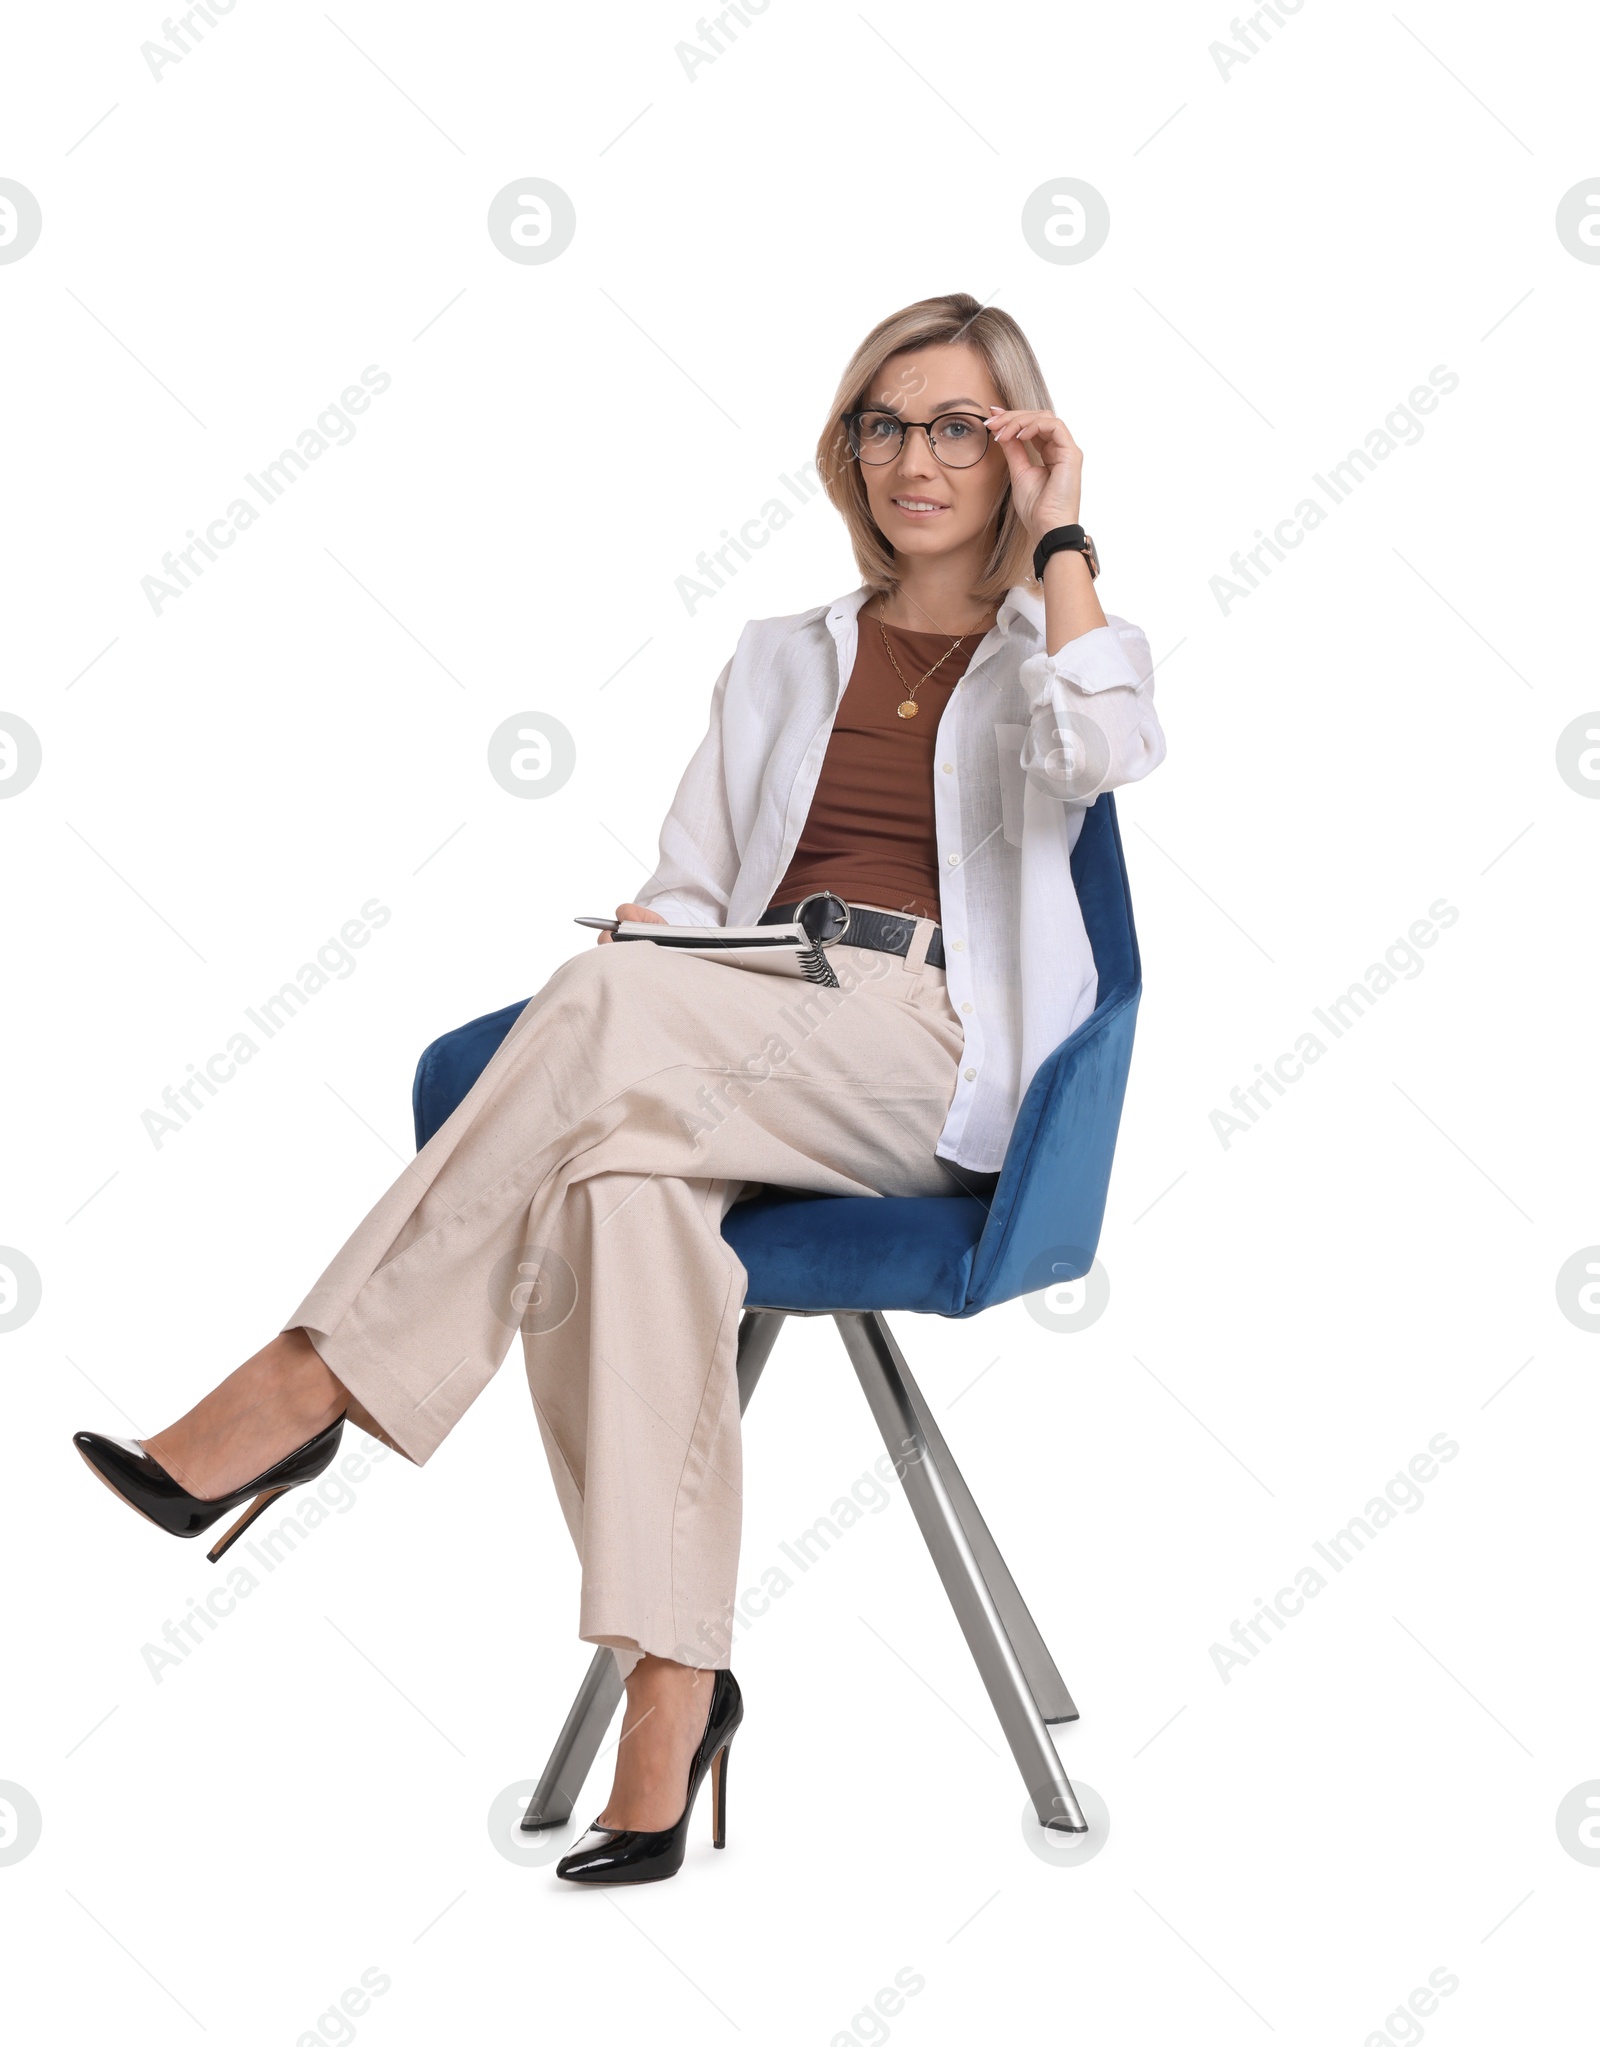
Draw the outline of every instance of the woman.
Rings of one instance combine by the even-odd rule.
[[[1096,976],[1068,865],[1085,809],[1099,791],[1145,776],[1164,756],[1143,633],[1100,610],[1093,547],[1079,525],[1081,456],[1013,319],[955,293],[914,304],[874,327],[847,367],[817,453],[820,476],[847,526],[863,586],[829,606],[746,626],[663,828],[657,872],[619,918],[710,926],[831,918],[837,991],[645,943],[601,944],[562,965],[526,1007],[469,1094],[357,1230],[279,1334],[172,1426],[140,1445],[83,1433],[74,1440],[97,1475],[164,1528],[186,1535],[326,1468],[346,1416],[423,1464],[494,1373],[520,1327],[537,1420],[582,1566],[580,1635],[615,1649],[628,1697],[608,1806],[556,1871],[576,1881],[649,1881],[676,1873],[698,1785],[711,1769],[718,1846],[728,1746],[743,1709],[728,1663],[740,1520],[740,1437],[734,1354],[746,1274],[720,1232],[731,1203],[765,1183],[839,1195],[953,1193],[999,1167],[1018,1102],[1036,1065],[1094,1008]]]

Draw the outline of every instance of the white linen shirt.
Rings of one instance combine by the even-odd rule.
[[[972,1171],[998,1170],[1021,1098],[1038,1065],[1095,1007],[1098,978],[1069,868],[1085,809],[1097,793],[1144,777],[1163,760],[1166,744],[1153,707],[1150,652],[1142,630],[1117,617],[1046,654],[1043,597],[1021,585],[1013,587],[944,708],[936,735],[933,782],[947,993],[966,1036],[955,1091],[935,1152]],[[797,615],[748,622],[714,688],[708,731],[686,768],[660,835],[658,867],[635,899],[673,922],[743,926],[758,923],[791,861],[811,805],[835,717],[855,666],[858,612],[871,594],[864,588]]]

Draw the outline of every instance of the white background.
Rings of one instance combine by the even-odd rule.
[[[1560,1313],[1555,1273],[1593,1241],[1593,803],[1556,774],[1557,736],[1600,700],[1592,640],[1595,304],[1600,274],[1557,241],[1556,204],[1595,164],[1596,25],[1579,10],[1310,2],[1222,79],[1222,8],[774,4],[688,79],[689,10],[243,1],[156,84],[140,52],[157,12],[88,1],[10,22],[0,169],[40,199],[43,237],[1,280],[7,654],[0,705],[39,732],[43,773],[1,812],[9,985],[2,1241],[40,1268],[44,1305],[0,1345],[8,1659],[0,1774],[39,1802],[42,1841],[0,1873],[6,2016],[20,2038],[298,2042],[369,1967],[392,1984],[353,2024],[362,2042],[548,2038],[561,2026],[680,2039],[953,2041],[1045,2032],[1100,2042],[1574,2037],[1600,1878],[1557,1841],[1559,1800],[1599,1774],[1592,1605],[1597,1342]],[[1105,602],[1147,629],[1171,755],[1121,806],[1148,984],[1101,1250],[1112,1303],[1089,1331],[1053,1336],[1017,1301],[966,1324],[898,1317],[898,1332],[1083,1709],[1060,1748],[1112,1817],[1103,1853],[1061,1870],[1028,1852],[1019,1781],[903,1500],[867,1517],[738,1642],[749,1714],[730,1776],[730,1848],[713,1857],[704,1812],[681,1878],[641,1893],[582,1893],[494,1852],[490,1800],[540,1768],[589,1653],[575,1638],[576,1576],[515,1357],[424,1473],[391,1460],[158,1683],[141,1652],[218,1574],[95,1487],[69,1446],[74,1427],[151,1433],[269,1337],[409,1153],[412,1067],[440,1031],[529,994],[580,941],[569,919],[630,895],[742,622],[827,601],[857,583],[840,523],[821,496],[693,617],[674,584],[810,455],[845,356],[887,311],[958,288],[1017,316],[1082,447]],[[748,1418],[744,1584],[869,1468],[881,1447],[830,1325],[788,1328]],[[393,382],[338,447],[158,617],[139,585],[371,363]],[[373,896],[393,911],[357,962],[159,1149],[140,1118]],[[1319,1065],[1225,1149],[1208,1118],[1441,896],[1460,919]],[[1269,580],[1224,615],[1208,585],[1441,363],[1460,387]],[[1460,1451],[1327,1590],[1225,1684],[1210,1653],[1441,1430]],[[578,769],[548,801],[516,801],[485,770],[488,734],[535,709],[573,732]],[[506,261],[484,230],[490,199],[530,175],[572,196],[577,236],[548,266]],[[1066,175],[1105,194],[1111,238],[1082,266],[1043,262],[1019,232],[1027,196]],[[1420,2023],[1391,2015],[1438,1968],[1460,1984]],[[887,2022],[862,2014],[900,1969],[925,1983]]]

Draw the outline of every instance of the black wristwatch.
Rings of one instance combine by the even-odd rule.
[[[1050,556],[1059,551],[1069,549],[1083,553],[1088,563],[1092,580],[1098,577],[1100,564],[1092,539],[1079,523],[1053,529],[1042,538],[1034,551],[1033,566],[1035,580],[1042,579],[1043,569]]]

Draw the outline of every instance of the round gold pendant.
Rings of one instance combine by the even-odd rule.
[[[896,707],[898,716],[904,719],[914,718],[918,713],[918,706],[914,701],[906,700]]]

